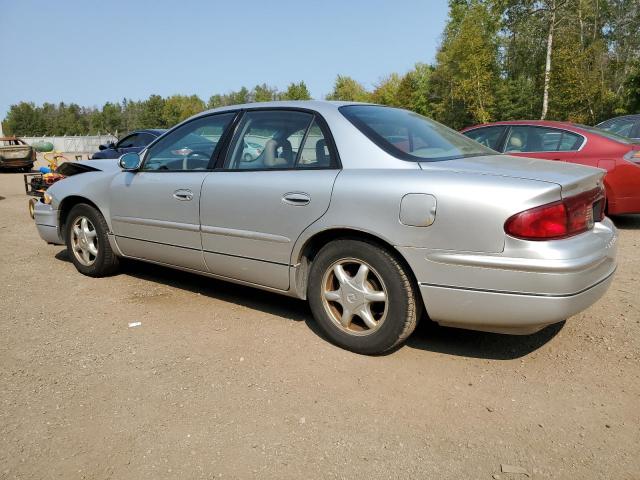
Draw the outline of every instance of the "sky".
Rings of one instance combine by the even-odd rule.
[[[151,95],[196,94],[206,101],[212,95],[264,83],[283,90],[290,82],[304,80],[314,98],[319,99],[330,93],[337,74],[352,76],[369,88],[392,72],[404,73],[417,62],[433,62],[447,16],[447,0],[323,0],[319,1],[263,0],[157,0],[153,1],[131,0],[0,0],[0,48],[3,54],[0,64],[0,118],[4,118],[11,104],[23,101],[42,103],[74,102],[84,106],[101,106],[107,101],[120,101],[124,98],[139,100]]]

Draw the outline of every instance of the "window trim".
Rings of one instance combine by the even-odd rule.
[[[233,127],[239,116],[240,110],[227,110],[220,112],[213,112],[209,114],[199,115],[179,123],[158,137],[151,143],[145,147],[141,156],[141,163],[138,172],[153,173],[165,173],[198,172],[202,173],[214,171],[212,167],[218,159],[219,151],[226,147],[224,141],[229,131]],[[225,129],[210,158],[206,169],[172,170],[145,170],[144,168],[149,158],[150,149],[162,138],[171,134],[177,129],[196,121],[206,118],[230,114],[235,114]]]
[[[342,163],[330,127],[322,115],[318,112],[311,109],[295,107],[272,107],[264,107],[246,108],[242,109],[237,117],[232,129],[229,129],[229,137],[226,142],[222,147],[221,151],[216,160],[214,172],[259,172],[282,171],[302,171],[325,170],[342,170]],[[326,167],[311,167],[297,168],[297,162],[298,158],[296,157],[293,167],[238,169],[225,168],[224,163],[233,139],[243,119],[245,114],[256,111],[285,111],[306,113],[312,115],[312,119],[307,128],[307,131],[313,123],[313,120],[317,122],[327,142],[332,161],[330,165]]]

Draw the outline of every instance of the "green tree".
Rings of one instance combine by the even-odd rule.
[[[398,106],[414,111],[420,114],[429,116],[431,115],[430,96],[431,83],[430,81],[433,70],[433,66],[422,63],[417,63],[412,70],[406,73],[401,79],[397,90],[396,97]]]
[[[435,103],[434,114],[441,121],[455,128],[459,128],[469,123],[483,123],[492,120],[496,94],[496,88],[500,80],[498,65],[498,33],[499,25],[495,13],[483,2],[476,0],[451,0],[450,5],[450,19],[446,28],[442,45],[437,55],[437,63],[433,74]]]
[[[7,115],[5,122],[3,122],[3,129],[5,134],[10,135],[24,136],[31,135],[39,135],[44,134],[44,122],[41,113],[36,107],[34,103],[28,102],[21,102],[11,106]]]
[[[332,93],[327,96],[327,100],[334,100],[351,101],[366,102],[370,101],[370,95],[360,83],[348,76],[338,75],[336,79]]]
[[[206,108],[205,103],[196,95],[187,96],[181,95],[174,95],[166,99],[163,110],[163,117],[165,124],[170,127],[202,111]]]
[[[100,118],[100,130],[107,133],[114,134],[123,130],[122,119],[122,108],[120,104],[108,102],[102,107]]]
[[[252,94],[252,101],[257,102],[267,102],[277,100],[278,96],[278,92],[276,88],[271,87],[264,83],[254,87]]]
[[[400,106],[400,102],[398,96],[399,90],[401,83],[401,77],[396,73],[392,73],[380,81],[375,87],[373,92],[371,93],[370,98],[372,102],[392,106]]]
[[[304,81],[300,81],[299,83],[290,83],[286,91],[282,93],[281,98],[283,100],[310,100],[311,96],[309,91]]]
[[[147,100],[142,102],[140,116],[140,122],[143,128],[163,128],[168,126],[165,121],[164,114],[164,109],[166,101],[159,95],[151,95]]]
[[[625,92],[625,101],[626,111],[623,113],[640,113],[640,62],[636,62],[636,64],[630,68],[630,72],[624,84]]]
[[[227,101],[226,105],[232,105],[249,103],[251,102],[249,90],[243,86],[239,91],[230,92],[227,96]]]

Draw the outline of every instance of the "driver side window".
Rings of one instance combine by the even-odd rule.
[[[207,170],[211,159],[222,136],[236,114],[233,112],[202,117],[183,125],[156,143],[147,154],[142,169],[144,171],[182,171]]]

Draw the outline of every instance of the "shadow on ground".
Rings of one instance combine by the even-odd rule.
[[[313,318],[306,302],[277,294],[148,263],[136,261],[127,261],[123,264],[122,273],[142,280],[161,283],[173,287],[256,310],[295,321],[304,321],[311,330],[322,339],[326,340]],[[424,319],[403,347],[458,356],[499,360],[506,360],[520,358],[538,349],[551,340],[564,327],[564,322],[552,325],[532,335],[522,336],[496,334],[443,327]],[[58,260],[70,262],[67,251],[63,249],[54,256]],[[397,349],[387,353],[393,354]]]
[[[615,216],[611,218],[617,228],[625,230],[635,230],[640,229],[640,215],[624,215],[620,216]]]
[[[507,335],[473,331],[439,326],[433,322],[426,321],[420,324],[413,335],[408,340],[406,345],[412,348],[458,356],[499,360],[508,360],[520,358],[527,355],[540,348],[555,337],[564,327],[565,321],[547,327],[537,333],[529,335]]]

